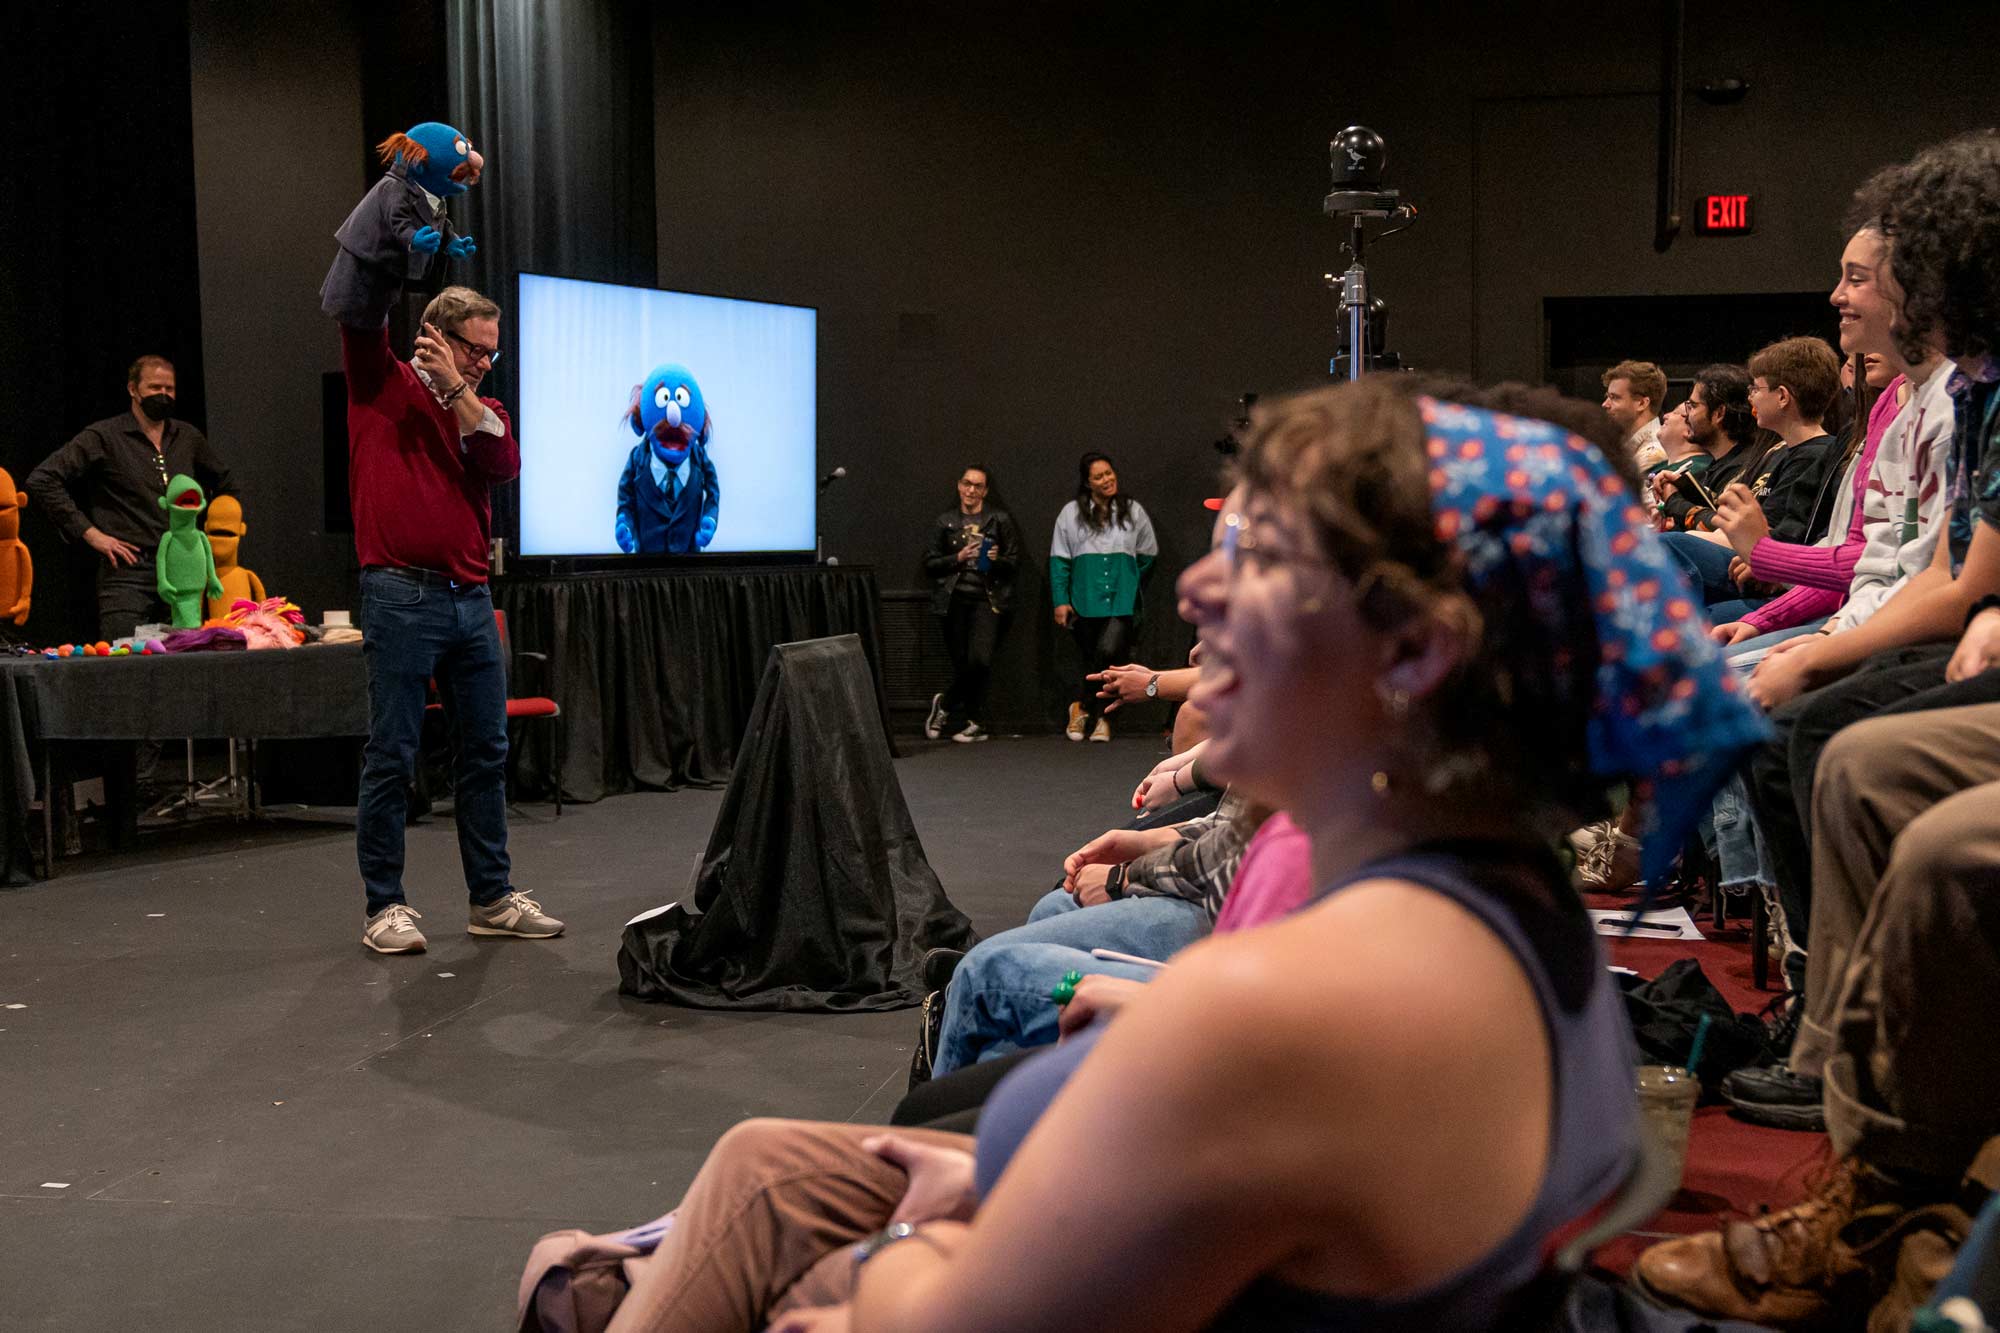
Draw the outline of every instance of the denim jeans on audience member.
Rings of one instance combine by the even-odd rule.
[[[357,855],[370,915],[405,900],[403,882],[408,796],[430,684],[434,680],[455,742],[454,805],[459,846],[470,902],[484,907],[510,891],[505,796],[506,757],[505,674],[491,598],[486,585],[424,581],[398,570],[377,568],[362,572],[364,651],[369,681],[370,719],[357,814]]]
[[[1684,571],[1703,602],[1709,604],[1739,600],[1740,590],[1727,576],[1735,552],[1728,546],[1711,542],[1691,532],[1671,532],[1662,535],[1662,540]]]
[[[1761,891],[1759,886],[1776,884],[1768,853],[1757,826],[1744,777],[1738,773],[1730,776],[1712,800],[1711,814],[1715,837],[1715,852],[1721,885],[1724,889]]]
[[[1069,971],[1150,980],[1158,970],[1093,958],[1090,949],[1102,948],[1161,961],[1209,933],[1212,924],[1201,905],[1166,897],[1137,897],[1081,908],[1059,887],[1036,904],[1026,925],[986,939],[961,960],[951,979],[933,1074],[937,1076],[1014,1050],[1054,1043],[1059,1010],[1050,993]]]

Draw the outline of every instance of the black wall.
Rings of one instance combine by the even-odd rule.
[[[1167,665],[1188,641],[1170,613],[1170,577],[1203,545],[1217,459],[1210,449],[1236,394],[1315,381],[1334,349],[1334,306],[1319,277],[1343,266],[1337,228],[1319,215],[1330,133],[1359,120],[1388,136],[1391,178],[1422,210],[1418,228],[1372,253],[1374,288],[1391,303],[1390,344],[1421,367],[1534,378],[1543,370],[1544,296],[1803,291],[1831,286],[1845,196],[1870,168],[1995,117],[1980,54],[1941,27],[1887,27],[1882,7],[1689,3],[1688,82],[1734,74],[1753,86],[1740,107],[1688,103],[1686,187],[1758,194],[1758,234],[1738,240],[1683,237],[1665,257],[1651,250],[1660,17],[1651,7],[1544,3],[1486,7],[1416,3],[1374,10],[1314,5],[934,6],[879,14],[768,5],[726,18],[661,17],[656,26],[660,284],[819,306],[822,463],[851,469],[821,514],[827,551],[880,566],[885,589],[920,587],[915,553],[962,460],[985,457],[1040,556],[1082,450],[1106,449],[1155,518],[1165,550],[1141,644],[1146,661]],[[1005,726],[1053,724],[1070,653],[1051,630],[1040,572],[997,671],[996,710]],[[1752,349],[1718,326],[1712,355],[1740,359]],[[1636,318],[1632,356],[1649,354]]]
[[[6,16],[8,59],[0,86],[7,142],[0,184],[0,320],[0,462],[19,486],[35,466],[87,423],[127,411],[126,368],[141,353],[163,354],[176,364],[179,412],[199,426],[207,416],[194,206],[188,23],[180,6],[134,6],[117,17],[117,40],[80,40],[75,14],[58,6],[11,6]],[[41,643],[58,643],[95,624],[95,553],[64,541],[33,505],[23,513],[22,532],[35,563],[35,597],[26,633]]]

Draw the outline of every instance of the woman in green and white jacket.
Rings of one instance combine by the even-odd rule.
[[[1080,460],[1077,498],[1065,506],[1055,525],[1049,565],[1056,625],[1071,630],[1083,658],[1084,670],[1076,701],[1070,705],[1066,734],[1070,740],[1110,741],[1111,734],[1095,684],[1087,676],[1131,659],[1132,629],[1140,608],[1140,582],[1159,551],[1150,519],[1138,502],[1120,493],[1115,464],[1103,453],[1090,452]]]

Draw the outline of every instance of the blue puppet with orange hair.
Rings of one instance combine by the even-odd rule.
[[[321,289],[323,312],[349,327],[379,326],[396,291],[422,283],[434,254],[464,259],[477,251],[472,238],[455,233],[444,203],[478,181],[485,162],[465,134],[444,123],[426,122],[386,138],[376,149],[387,171],[335,232],[340,247]]]

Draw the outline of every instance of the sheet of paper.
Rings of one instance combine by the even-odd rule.
[[[1669,939],[1702,940],[1703,936],[1684,907],[1667,908],[1646,912],[1631,937],[1637,939]],[[1591,909],[1589,913],[1597,933],[1612,936],[1623,936],[1633,915],[1631,909]]]

